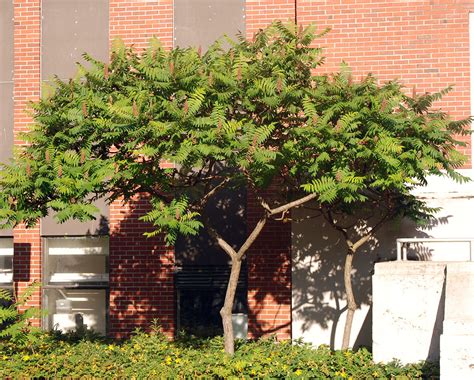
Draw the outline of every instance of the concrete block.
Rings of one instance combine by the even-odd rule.
[[[474,379],[474,262],[460,262],[458,263],[448,263],[446,271],[446,286],[445,319],[443,325],[443,333],[441,337],[440,352],[440,372],[442,380]]]
[[[441,337],[440,375],[442,380],[453,380],[474,379],[474,335],[466,335],[462,336],[458,335],[451,335],[443,334]]]
[[[435,361],[439,360],[439,342],[444,314],[444,287],[446,263],[438,262],[427,262],[405,261],[403,262],[385,262],[376,264],[373,279],[373,353],[375,361],[387,362],[396,359],[404,363],[411,363],[423,360]]]
[[[446,321],[474,321],[474,262],[454,262],[447,265],[446,295],[445,318]]]

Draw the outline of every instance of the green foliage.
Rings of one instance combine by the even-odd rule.
[[[374,363],[371,354],[365,349],[354,351],[332,351],[326,345],[315,349],[303,343],[286,341],[278,343],[271,339],[261,340],[254,342],[238,341],[235,357],[228,357],[222,350],[222,338],[199,340],[195,338],[183,337],[174,342],[170,342],[158,332],[147,334],[138,331],[131,339],[118,344],[100,340],[83,340],[72,343],[66,340],[57,340],[47,336],[42,337],[41,350],[34,354],[20,350],[4,350],[0,345],[0,377],[70,377],[171,378],[175,379],[194,378],[269,378],[294,379],[298,378],[337,379],[404,379],[432,378],[438,375],[436,366],[423,363],[404,366],[397,363],[381,364]]]
[[[419,221],[429,217],[431,211],[411,194],[414,187],[427,185],[428,175],[447,176],[460,183],[469,180],[456,172],[465,162],[465,157],[459,153],[459,147],[466,145],[455,137],[469,134],[470,118],[459,121],[452,121],[445,112],[431,110],[432,104],[448,92],[449,88],[438,93],[409,97],[399,83],[393,81],[379,86],[374,77],[369,76],[356,83],[344,68],[340,73],[325,78],[311,91],[312,97],[307,96],[303,108],[308,119],[303,127],[294,131],[299,141],[298,157],[291,169],[295,173],[309,169],[310,177],[302,187],[307,192],[317,193],[322,207],[335,212],[339,211],[350,213],[363,207],[382,207],[392,216],[403,215]]]
[[[34,344],[37,340],[41,330],[39,328],[32,326],[30,322],[32,318],[37,318],[41,316],[41,311],[37,308],[31,307],[27,307],[27,303],[30,298],[39,285],[38,283],[31,283],[19,296],[15,297],[7,289],[0,289],[0,302],[9,304],[9,306],[0,306],[0,341],[9,342],[19,347],[29,347]]]
[[[428,175],[446,175],[458,181],[466,181],[456,171],[466,160],[456,149],[464,145],[454,137],[466,134],[471,119],[452,121],[444,111],[432,110],[432,105],[450,90],[410,97],[397,81],[379,85],[372,75],[355,82],[347,66],[331,76],[317,74],[316,68],[322,64],[321,49],[312,47],[316,37],[313,26],[299,30],[294,26],[276,22],[249,41],[241,36],[227,51],[217,42],[203,55],[195,49],[165,49],[154,39],[145,53],[139,54],[115,40],[109,64],[103,63],[84,55],[91,68],[80,66],[76,77],[66,82],[56,79],[50,94],[31,106],[35,122],[31,131],[23,136],[30,146],[18,148],[14,161],[0,169],[0,219],[7,228],[23,221],[30,226],[53,209],[60,223],[71,218],[90,220],[98,210],[91,202],[100,197],[128,199],[138,193],[149,194],[153,208],[142,220],[153,223],[155,230],[148,235],[167,232],[167,242],[172,243],[178,234],[196,234],[202,226],[201,212],[213,190],[245,183],[259,193],[272,182],[282,179],[284,196],[277,201],[282,204],[301,196],[302,191],[316,193],[322,206],[337,210],[355,209],[354,203],[384,203],[391,213],[422,219],[430,214],[423,204],[411,195],[412,188],[426,185]]]
[[[69,81],[57,79],[41,101],[30,105],[35,123],[23,137],[29,145],[18,148],[13,162],[0,166],[0,221],[4,228],[23,222],[30,226],[53,209],[59,222],[73,218],[83,221],[93,218],[97,210],[92,201],[104,196],[110,201],[120,198],[128,199],[139,193],[149,195],[153,210],[142,219],[153,224],[155,229],[149,236],[166,231],[168,243],[172,244],[178,234],[196,234],[203,225],[201,212],[215,190],[245,184],[260,194],[271,182],[282,182],[282,197],[273,201],[282,205],[307,193],[316,193],[322,206],[337,210],[355,209],[354,204],[384,203],[393,214],[402,213],[419,220],[430,215],[424,204],[410,195],[413,187],[426,185],[427,175],[446,175],[458,181],[466,181],[455,170],[464,164],[464,158],[456,149],[464,144],[454,137],[465,134],[471,119],[452,121],[447,114],[431,108],[449,89],[437,93],[409,97],[397,81],[379,85],[372,75],[355,82],[346,66],[334,75],[319,75],[317,69],[323,62],[320,49],[313,47],[316,36],[313,26],[298,29],[295,25],[276,22],[249,41],[242,36],[236,41],[227,41],[231,47],[224,50],[218,40],[204,55],[194,48],[165,50],[157,40],[152,40],[146,52],[139,54],[115,40],[109,63],[99,62],[85,54],[90,68],[79,66],[77,75]]]

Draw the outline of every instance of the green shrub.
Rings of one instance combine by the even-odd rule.
[[[365,349],[354,351],[332,351],[326,345],[315,349],[308,345],[298,342],[285,341],[277,343],[271,339],[264,339],[253,342],[238,341],[235,357],[230,357],[222,351],[222,337],[203,339],[180,337],[175,342],[170,342],[158,331],[149,334],[138,332],[130,339],[120,343],[116,343],[91,336],[78,341],[76,336],[73,341],[61,337],[44,334],[40,337],[36,352],[32,353],[23,347],[19,347],[15,350],[0,344],[0,378],[9,377],[79,377],[162,378],[277,378],[294,379],[298,378],[325,379],[406,379],[429,378],[437,376],[436,367],[430,367],[423,363],[405,366],[395,363],[385,365],[373,363],[371,353]]]
[[[21,294],[17,295],[4,289],[0,289],[0,301],[3,301],[0,305],[0,339],[4,342],[10,343],[15,347],[20,347],[29,348],[35,344],[40,334],[40,329],[36,327],[32,326],[30,322],[32,318],[37,318],[41,316],[41,312],[38,308],[30,307],[23,311],[19,309],[25,306],[35,290],[39,285],[39,283],[34,282],[25,289]],[[3,303],[8,303],[10,306],[2,306]]]

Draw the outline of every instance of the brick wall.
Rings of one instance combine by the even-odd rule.
[[[165,333],[171,337],[174,333],[175,308],[174,303],[174,283],[173,279],[174,251],[165,245],[162,237],[152,238],[145,238],[142,233],[152,230],[150,226],[138,220],[150,207],[145,197],[137,197],[130,202],[125,204],[120,201],[114,202],[110,208],[110,256],[109,260],[110,270],[110,293],[109,332],[112,337],[121,338],[126,336],[137,327],[148,329],[153,319],[158,319]]]
[[[291,224],[271,220],[265,227],[258,239],[249,250],[247,257],[248,263],[248,283],[249,337],[254,338],[274,334],[280,339],[286,339],[291,338]],[[247,38],[251,39],[255,32],[271,23],[275,18],[284,21],[295,20],[295,0],[246,0],[246,32]],[[255,225],[261,216],[261,211],[254,195],[249,189],[247,203],[247,219],[250,230]],[[275,190],[270,188],[270,193]]]
[[[310,0],[246,0],[246,31],[249,38],[257,31],[275,19],[287,20],[296,18],[300,24],[315,23],[320,30],[330,26],[333,30],[317,43],[325,48],[326,64],[321,70],[327,72],[337,69],[343,59],[351,66],[356,77],[372,72],[382,81],[397,77],[410,88],[415,86],[419,93],[438,90],[450,84],[455,84],[455,90],[439,104],[456,118],[465,117],[470,113],[470,85],[468,12],[474,9],[474,1],[438,0],[381,2],[373,0],[318,1]],[[161,316],[168,332],[173,331],[172,288],[172,251],[166,248],[160,240],[147,240],[142,237],[136,212],[142,210],[144,200],[137,200],[134,204],[123,206],[114,203],[111,210],[111,318],[113,335],[122,336],[135,322],[144,326],[156,315]],[[275,222],[268,226],[249,254],[249,330],[252,337],[273,331],[285,338],[291,332],[288,324],[291,320],[290,233],[290,226]],[[40,0],[15,0],[15,74],[14,97],[15,101],[14,122],[15,134],[26,129],[31,120],[24,112],[27,101],[37,99],[40,91]],[[144,49],[150,37],[158,36],[166,47],[172,47],[173,25],[173,0],[110,0],[110,38],[121,37],[128,44]],[[21,226],[14,231],[15,255],[15,278],[20,289],[36,278],[40,280],[41,247],[39,228],[27,231]],[[257,216],[254,200],[249,198],[249,224],[255,223]],[[33,301],[40,304],[39,292]],[[132,211],[132,215],[128,217],[123,212]],[[139,261],[131,263],[129,256]],[[470,156],[470,148],[463,151]],[[133,273],[128,280],[125,273]],[[17,136],[14,143],[21,144]]]
[[[248,285],[249,337],[254,338],[274,334],[280,339],[286,339],[291,338],[291,223],[284,223],[280,221],[269,221],[259,237],[249,250],[247,255],[248,267]],[[247,198],[247,218],[249,230],[254,227],[262,215],[262,211],[254,194],[249,190]],[[269,193],[274,192],[276,188],[270,188]]]
[[[450,112],[454,118],[464,118],[470,114],[469,27],[468,23],[469,11],[474,11],[474,1],[441,0],[403,1],[383,2],[375,0],[316,1],[308,0],[298,0],[297,5],[298,22],[304,24],[315,23],[320,31],[328,27],[332,30],[316,44],[324,47],[324,54],[327,58],[322,71],[328,72],[337,70],[342,60],[348,62],[357,78],[370,72],[379,78],[381,82],[396,78],[409,87],[409,93],[415,85],[417,93],[438,91],[451,84],[455,85],[454,90],[437,105]],[[471,156],[471,148],[467,147],[462,152]]]
[[[14,119],[14,140],[16,145],[24,144],[17,135],[27,129],[32,120],[25,112],[26,105],[29,101],[38,99],[40,94],[40,0],[14,0],[14,7]],[[41,281],[41,242],[39,225],[32,229],[26,229],[23,224],[13,230],[14,242],[14,281],[16,291],[21,292],[33,281]],[[39,287],[30,300],[29,305],[39,307],[41,303],[41,292]],[[35,319],[34,324],[39,325],[40,321]]]
[[[146,231],[150,231],[150,227],[137,219],[145,213],[149,206],[145,197],[138,197],[126,205],[119,201],[112,204],[110,208],[110,290],[109,333],[114,337],[121,338],[126,336],[137,327],[148,329],[153,319],[158,318],[165,333],[170,336],[174,335],[175,317],[174,286],[173,274],[174,250],[165,246],[162,237],[146,239],[142,234]],[[109,16],[110,40],[119,37],[128,45],[141,49],[146,48],[150,39],[156,35],[166,48],[171,48],[173,44],[173,0],[110,0]]]
[[[295,0],[246,0],[246,8],[245,12],[246,16],[246,32],[247,38],[251,39],[258,30],[265,27],[273,21],[277,19],[281,20],[285,22],[290,20],[294,21],[295,17]]]
[[[316,1],[312,0],[287,1],[283,0],[247,0],[247,35],[250,39],[257,30],[275,19],[287,20],[296,18],[299,24],[315,24],[320,31],[331,27],[331,32],[315,43],[323,47],[326,62],[319,72],[327,73],[338,70],[342,61],[348,62],[356,79],[373,72],[381,82],[396,78],[406,85],[409,92],[415,87],[418,93],[438,91],[454,83],[454,90],[436,105],[448,111],[453,118],[464,118],[470,114],[469,27],[468,23],[469,11],[474,11],[474,1],[459,2],[455,0],[433,1],[406,1],[384,2],[373,0]],[[290,301],[291,293],[287,289],[291,282],[291,275],[286,271],[290,258],[289,242],[290,232],[283,226],[275,224],[267,227],[249,255],[249,329],[251,336],[260,335],[266,331],[274,331],[278,325],[284,326],[286,321],[291,319]],[[252,214],[256,204],[249,198],[249,224],[255,223],[258,216]],[[467,146],[462,152],[471,157],[471,147]],[[466,142],[470,142],[470,137],[463,137]],[[277,300],[273,294],[278,294]]]
[[[173,47],[173,0],[110,0],[109,6],[110,10],[109,15],[110,35],[111,40],[119,36],[127,45],[133,45],[138,48],[147,48],[149,39],[155,36],[158,37],[165,47]]]

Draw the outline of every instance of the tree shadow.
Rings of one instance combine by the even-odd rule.
[[[292,288],[291,265],[291,224],[284,220],[269,220],[259,236],[249,250],[247,255],[249,283],[248,295],[249,311],[249,338],[256,338],[271,335],[275,335],[277,339],[291,339],[292,320],[291,315],[291,298]],[[249,192],[247,203],[248,211],[247,223],[248,233],[252,230],[263,213],[258,198],[254,192]],[[272,203],[281,195],[281,191],[276,183],[260,194],[265,197],[268,203]]]
[[[321,217],[311,218],[311,211],[300,209],[293,212],[293,218],[301,221],[292,223],[292,281],[293,285],[292,302],[294,338],[301,338],[316,345],[328,343],[333,350],[340,347],[345,322],[346,306],[343,271],[347,247],[341,234],[335,230]],[[383,227],[364,245],[356,252],[353,263],[352,282],[354,293],[358,307],[354,319],[350,345],[355,349],[363,346],[372,347],[372,277],[375,262],[396,260],[396,238],[401,237],[430,237],[427,233],[418,228],[413,222],[402,220],[390,222]],[[415,251],[410,254],[409,258],[414,260],[429,259],[432,252],[418,246]],[[370,222],[357,225],[352,230],[351,237],[354,241],[371,226]]]
[[[175,326],[202,335],[221,334],[219,310],[223,304],[229,271],[229,259],[204,229],[196,236],[179,238],[174,249],[165,245],[162,237],[145,238],[142,233],[153,230],[152,226],[137,219],[150,209],[146,196],[141,195],[122,207],[112,206],[110,222],[110,299],[109,322],[111,337],[127,337],[136,326],[147,330],[154,319],[158,318],[165,333],[170,336],[176,333]],[[301,338],[315,344],[328,343],[333,349],[338,348],[341,340],[346,310],[345,292],[343,284],[343,266],[346,249],[340,235],[321,219],[316,218],[298,222],[286,223],[276,220],[270,221],[249,251],[241,275],[234,309],[235,313],[248,313],[248,337],[255,338],[275,333],[278,338]],[[375,262],[396,259],[396,237],[429,237],[436,227],[450,222],[449,215],[438,218],[422,229],[408,220],[395,221],[386,225],[365,245],[356,253],[352,278],[356,300],[359,305],[354,322],[352,344],[354,348],[372,345],[371,282]],[[218,192],[204,211],[218,232],[236,248],[242,244],[251,229],[261,215],[254,194],[241,189]],[[408,258],[414,260],[426,260],[431,258],[433,250],[422,245],[411,245]],[[307,209],[293,212],[293,219],[310,216]],[[360,233],[371,224],[358,226]]]
[[[152,225],[139,220],[151,207],[146,195],[140,194],[126,203],[114,202],[110,208],[110,219],[109,296],[110,300],[109,313],[109,335],[114,338],[126,338],[137,328],[147,330],[151,328],[153,321],[157,320],[166,335],[173,336],[174,332],[175,311],[174,304],[175,300],[174,291],[174,255],[173,248],[167,246],[162,236],[147,238],[142,234],[153,230]]]

